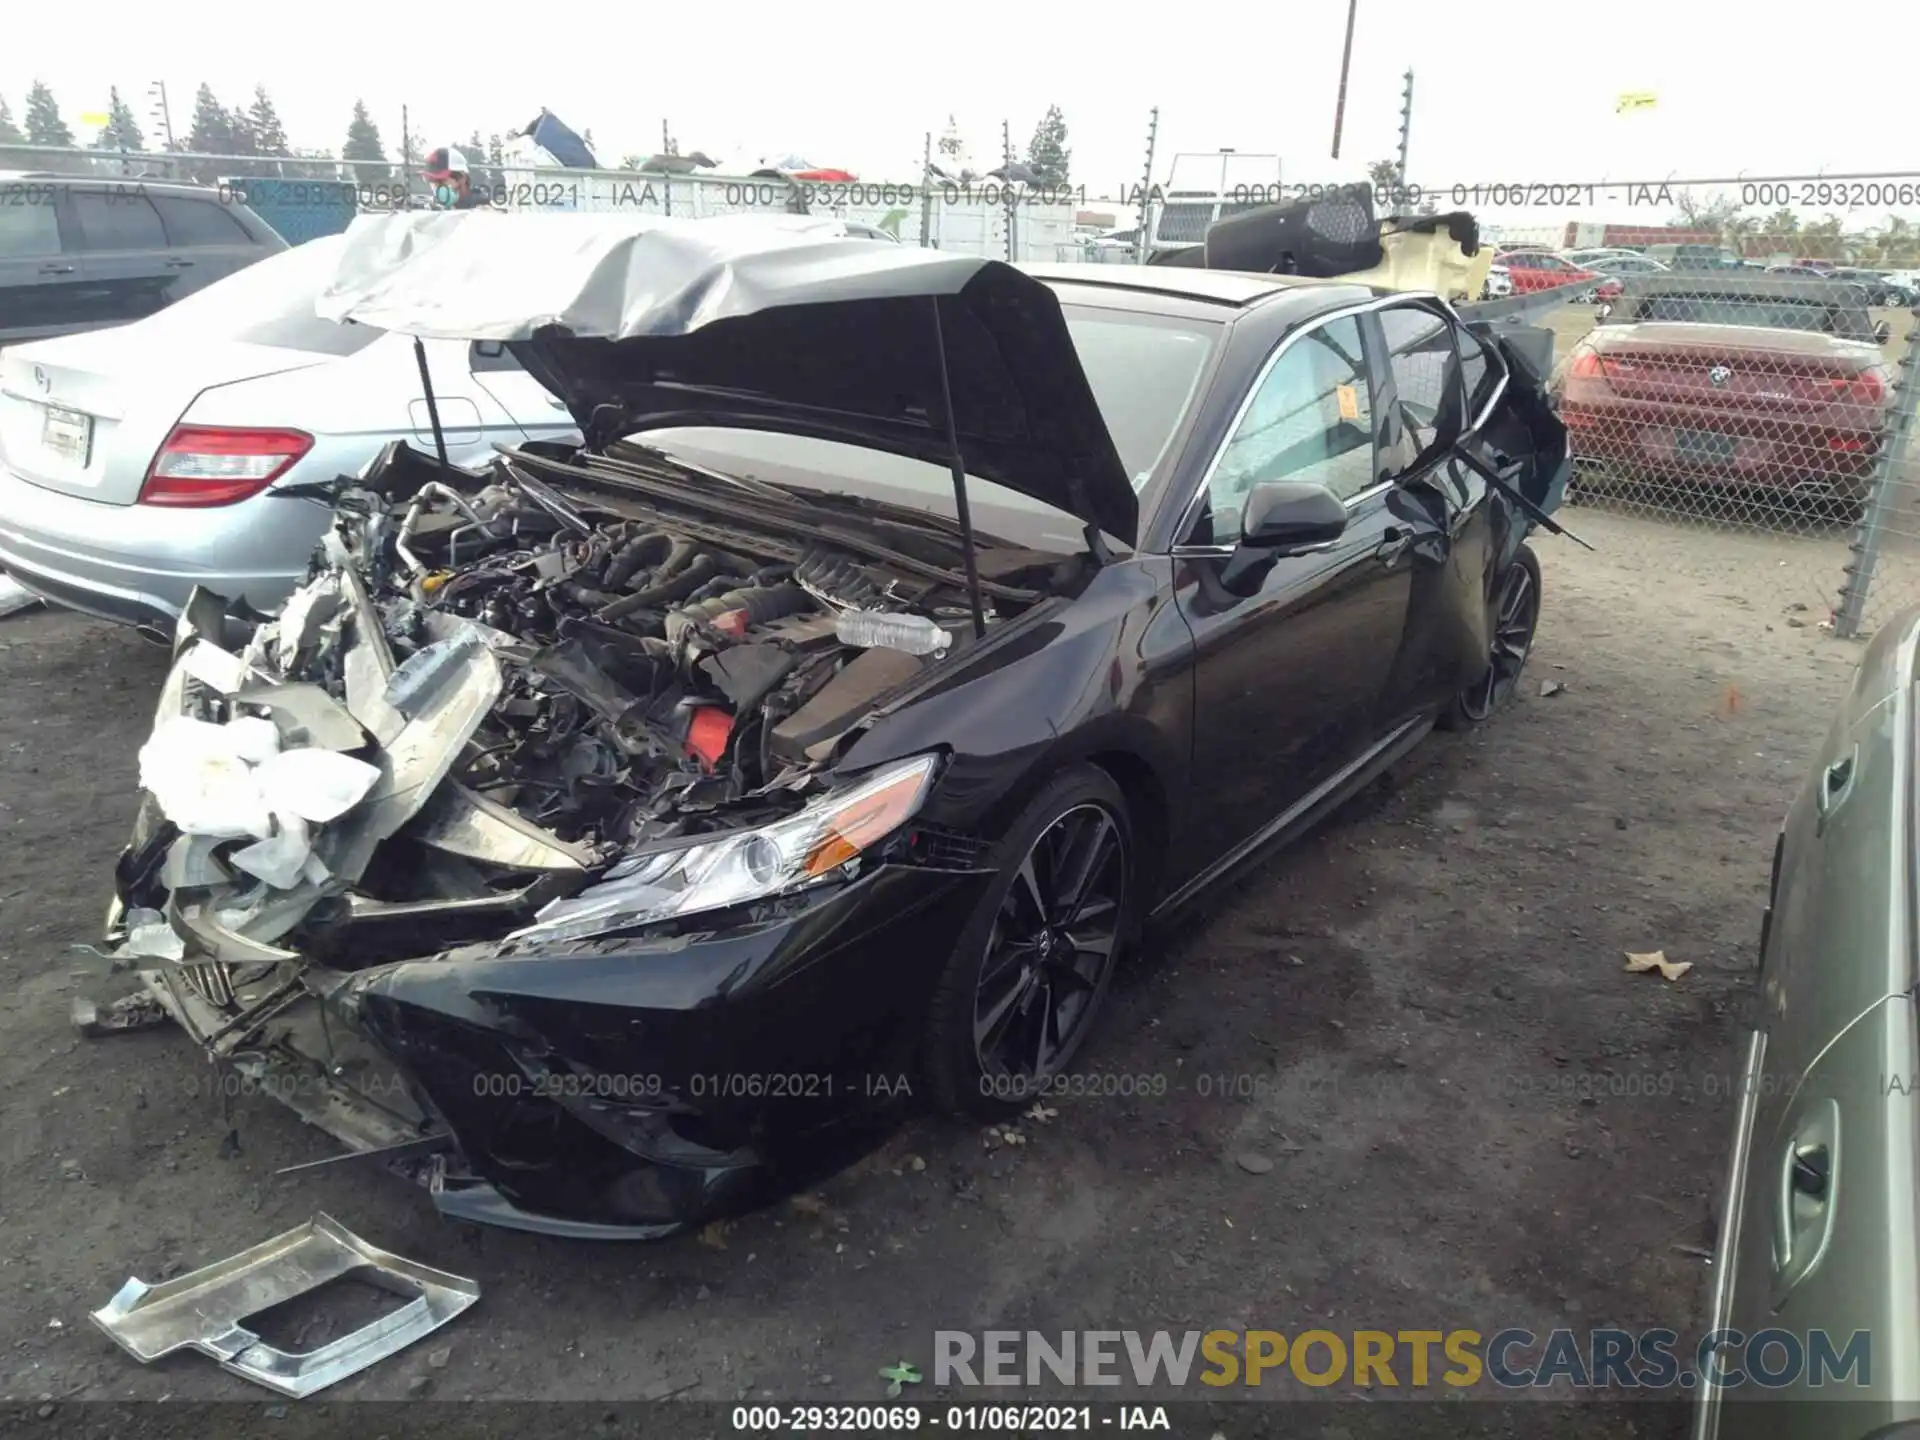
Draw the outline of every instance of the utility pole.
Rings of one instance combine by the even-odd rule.
[[[164,81],[156,80],[150,87],[150,94],[155,100],[155,106],[150,115],[160,120],[162,133],[166,136],[167,149],[172,152],[176,147],[171,122],[166,89]]]
[[[410,199],[414,180],[414,175],[411,151],[411,136],[408,106],[402,105],[402,156],[401,193]]]
[[[1349,69],[1357,9],[1357,0],[1349,0],[1349,7],[1336,103],[1331,152],[1331,158],[1339,159]]]
[[[1136,234],[1135,258],[1138,263],[1146,263],[1150,249],[1152,216],[1151,211],[1152,176],[1154,170],[1157,135],[1158,107],[1150,109],[1149,132],[1147,138],[1145,162],[1138,203],[1138,226]]]
[[[1015,227],[1016,223],[1016,211],[1013,184],[1010,174],[1014,159],[1010,135],[1010,122],[1003,118],[1003,177],[1002,186],[1005,232],[1006,260],[1011,263],[1017,258]]]
[[[1397,166],[1397,192],[1392,198],[1392,213],[1399,215],[1409,206],[1408,193],[1408,156],[1411,114],[1413,100],[1414,72],[1410,66],[1405,73],[1399,139]]]
[[[923,156],[920,239],[921,248],[930,246],[933,196],[932,189],[932,136],[929,130],[925,136]]]

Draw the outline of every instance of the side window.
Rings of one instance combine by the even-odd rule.
[[[1351,316],[1333,320],[1293,339],[1264,377],[1229,441],[1210,480],[1206,507],[1190,542],[1228,544],[1237,540],[1241,513],[1248,495],[1256,484],[1285,480],[1323,484],[1345,500],[1374,485],[1374,413],[1359,322]]]
[[[1459,350],[1462,379],[1466,400],[1464,423],[1470,423],[1479,416],[1490,398],[1499,373],[1495,365],[1488,358],[1486,345],[1463,325],[1456,333]]]
[[[178,196],[156,195],[151,198],[159,213],[169,242],[175,246],[233,246],[253,243],[252,236],[224,207],[215,201]]]
[[[85,250],[93,251],[128,250],[162,250],[167,248],[167,238],[157,211],[145,194],[116,190],[112,191],[75,191],[73,198]]]
[[[0,260],[58,256],[62,250],[54,194],[44,186],[29,183],[0,185]]]
[[[1386,339],[1389,368],[1394,382],[1396,411],[1403,434],[1392,468],[1398,474],[1427,453],[1450,422],[1449,407],[1458,405],[1457,374],[1459,363],[1451,326],[1444,318],[1427,309],[1404,306],[1383,310],[1378,314]]]

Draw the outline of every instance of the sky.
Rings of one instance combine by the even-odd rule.
[[[1155,181],[1165,184],[1175,154],[1220,149],[1276,157],[1283,182],[1351,181],[1396,150],[1403,71],[1416,71],[1409,173],[1429,185],[1525,185],[1748,175],[1920,171],[1908,70],[1920,43],[1920,12],[1907,0],[1856,0],[1834,27],[1729,21],[1724,8],[1645,0],[1500,10],[1408,0],[1359,0],[1341,158],[1329,155],[1346,7],[1339,1],[1225,11],[1208,20],[1165,6],[982,3],[930,11],[874,0],[823,0],[804,10],[747,0],[715,5],[637,7],[585,0],[561,9],[463,9],[451,52],[447,10],[345,0],[266,26],[259,6],[202,1],[164,11],[108,0],[88,7],[84,45],[59,7],[12,5],[0,58],[0,90],[19,122],[30,83],[45,80],[77,134],[116,84],[158,144],[146,89],[163,79],[182,143],[203,80],[229,105],[244,104],[264,81],[295,146],[339,149],[354,99],[364,98],[394,155],[405,105],[413,129],[435,144],[522,127],[544,106],[593,137],[604,164],[657,149],[664,118],[682,147],[745,165],[794,153],[877,180],[916,177],[924,138],[956,120],[978,171],[998,163],[1003,120],[1021,153],[1049,104],[1060,105],[1068,125],[1073,181],[1093,197],[1136,185],[1144,169],[1149,110],[1160,107]],[[1595,197],[1593,219],[1665,221],[1618,198]],[[1616,115],[1622,92],[1653,92],[1655,108]],[[1234,179],[1274,179],[1275,161],[1241,161]],[[1878,223],[1886,207],[1848,221]]]

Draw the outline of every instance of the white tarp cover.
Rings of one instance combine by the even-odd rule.
[[[716,320],[789,304],[957,293],[988,260],[850,237],[838,219],[764,214],[688,219],[637,214],[574,213],[497,215],[486,211],[397,213],[358,216],[348,230],[334,276],[315,302],[318,315],[430,338],[516,341],[550,324],[584,337],[679,336]]]

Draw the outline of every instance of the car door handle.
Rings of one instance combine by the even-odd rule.
[[[1389,526],[1384,530],[1382,540],[1375,550],[1374,555],[1384,566],[1391,567],[1397,564],[1413,544],[1413,535],[1409,530],[1398,526]]]
[[[1774,1276],[1771,1299],[1776,1309],[1790,1290],[1812,1272],[1828,1248],[1835,1221],[1840,1158],[1839,1111],[1835,1101],[1823,1098],[1795,1131],[1782,1151],[1775,1191]]]
[[[191,268],[196,262],[190,259],[172,258],[168,258],[165,262],[166,266],[170,268]]]
[[[74,273],[74,266],[66,264],[47,264],[39,268],[39,273],[45,275],[60,275]]]
[[[1827,766],[1821,773],[1816,796],[1816,834],[1822,834],[1828,821],[1851,794],[1857,769],[1858,748],[1857,744],[1849,753]]]

